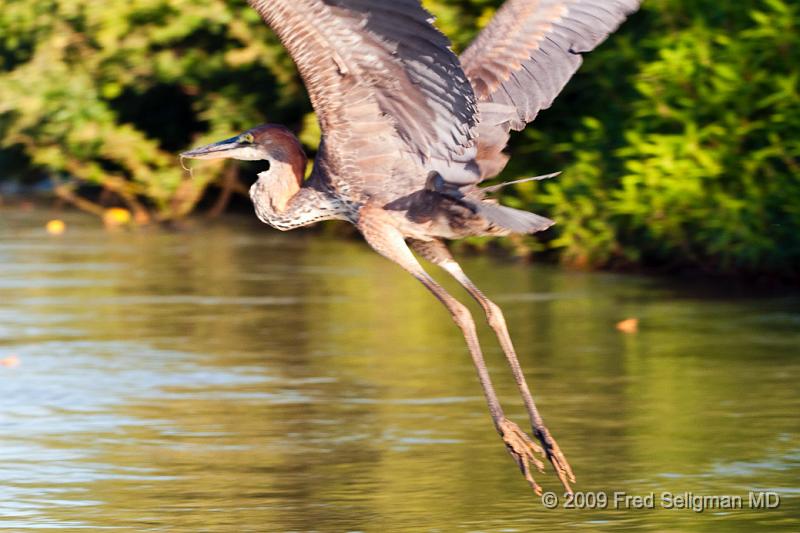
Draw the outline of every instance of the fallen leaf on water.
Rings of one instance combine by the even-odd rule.
[[[60,235],[64,233],[66,229],[66,225],[63,221],[58,219],[54,219],[47,222],[46,226],[46,230],[49,234],[54,235]]]
[[[20,358],[16,355],[10,355],[0,360],[0,367],[5,367],[14,368],[20,365]]]
[[[622,332],[627,333],[633,333],[637,332],[638,328],[638,322],[639,322],[637,318],[629,318],[616,323],[616,329]]]
[[[132,217],[130,211],[123,208],[114,207],[106,210],[103,215],[103,221],[107,227],[117,227],[127,225],[131,223]]]

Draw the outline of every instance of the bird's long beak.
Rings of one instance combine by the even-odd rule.
[[[187,151],[180,154],[180,158],[209,159],[232,158],[237,158],[240,152],[249,146],[239,142],[239,136],[210,144]]]

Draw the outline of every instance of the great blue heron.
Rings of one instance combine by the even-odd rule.
[[[531,465],[543,472],[544,465],[536,455],[547,457],[568,493],[575,479],[569,464],[540,417],[525,380],[501,310],[472,283],[449,252],[443,241],[471,236],[538,232],[554,222],[536,214],[497,205],[477,183],[499,174],[509,158],[503,152],[511,129],[521,130],[543,109],[547,109],[582,62],[581,53],[595,49],[638,5],[640,0],[508,0],[459,59],[452,51],[448,39],[432,25],[433,17],[415,0],[247,0],[279,37],[299,68],[321,127],[322,138],[311,176],[304,180],[307,158],[297,138],[283,126],[263,124],[232,138],[186,152],[181,156],[202,159],[226,158],[269,161],[269,169],[261,173],[249,192],[259,219],[277,229],[287,230],[329,219],[344,219],[355,225],[374,249],[412,274],[446,306],[465,337],[497,431],[533,490],[542,493],[532,475]],[[470,312],[425,272],[411,250],[450,273],[482,307],[508,361],[540,445],[504,415],[488,373]]]

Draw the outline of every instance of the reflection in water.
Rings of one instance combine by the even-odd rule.
[[[38,219],[0,215],[0,356],[17,354],[19,368],[1,368],[0,527],[12,529],[37,526],[226,531],[466,530],[511,531],[582,529],[713,531],[798,528],[800,438],[797,434],[800,302],[797,297],[730,297],[662,281],[605,274],[583,274],[470,257],[463,264],[479,285],[502,304],[541,409],[577,472],[580,490],[746,495],[752,489],[780,491],[783,505],[772,511],[546,510],[529,491],[493,431],[463,340],[440,305],[409,277],[360,243],[275,233],[259,225],[236,221],[186,232],[105,233],[77,217],[60,239],[46,236]],[[524,423],[524,410],[489,329],[481,328],[487,358],[509,414]],[[640,333],[625,336],[614,329],[614,322],[631,315],[641,318]],[[551,474],[538,476],[545,489],[558,490],[557,480]]]

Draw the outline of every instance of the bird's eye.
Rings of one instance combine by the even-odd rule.
[[[254,136],[250,133],[244,133],[246,134],[242,134],[239,138],[239,141],[242,143],[252,144],[254,141]]]

